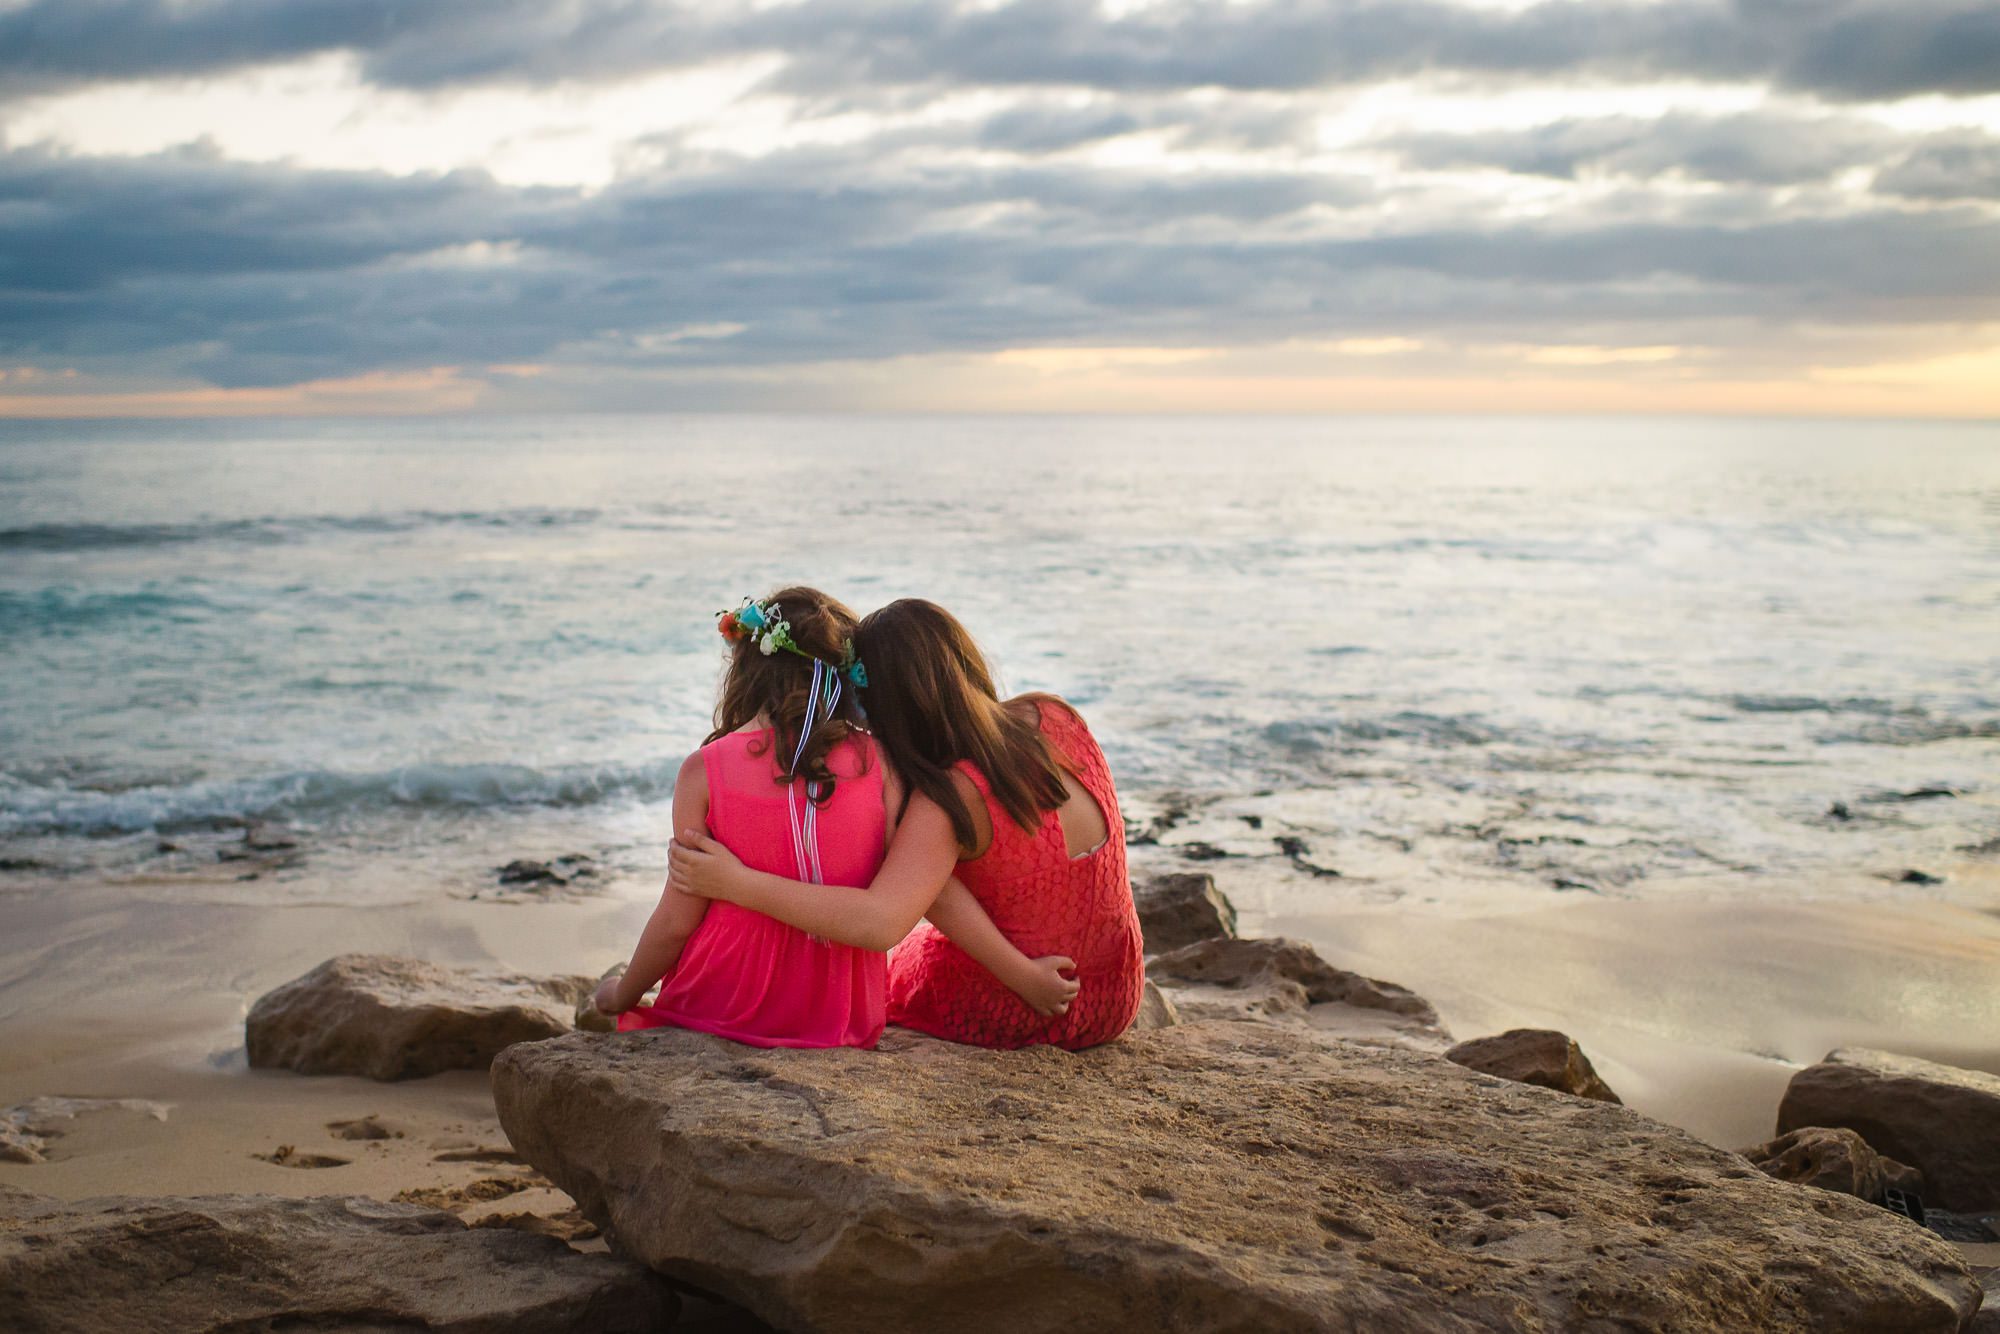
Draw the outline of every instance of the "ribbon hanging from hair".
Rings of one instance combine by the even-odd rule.
[[[811,735],[821,721],[829,721],[835,716],[842,694],[842,674],[815,657],[807,708],[800,729],[789,769],[791,783],[787,791],[787,805],[798,879],[816,884],[825,884],[817,837],[817,805],[811,797],[811,781],[803,776],[800,768]]]

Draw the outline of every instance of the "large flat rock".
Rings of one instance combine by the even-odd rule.
[[[1837,1050],[1793,1077],[1779,1108],[1777,1133],[1809,1127],[1834,1127],[1855,1130],[1877,1152],[1919,1170],[1924,1178],[1926,1201],[1949,1210],[1974,1213],[2000,1208],[2000,1077],[1874,1050],[1853,1048]]]
[[[281,1067],[307,1074],[346,1074],[386,1080],[413,1078],[455,1069],[484,1069],[506,1046],[569,1032],[578,1003],[596,984],[589,977],[538,977],[492,971],[446,967],[403,956],[350,954],[337,956],[261,997],[248,1013],[245,1026],[248,1063],[254,1067]]]
[[[492,1067],[500,1120],[517,1149],[613,1233],[620,1252],[742,1304],[783,1329],[841,1331],[1317,1330],[1628,1329],[1957,1330],[1978,1305],[1977,1284],[1954,1250],[1905,1220],[1850,1198],[1773,1181],[1739,1158],[1621,1108],[1495,1079],[1423,1054],[1331,1042],[1293,1027],[1213,1020],[1146,1032],[1080,1054],[1045,1048],[993,1053],[890,1030],[879,1051],[760,1051],[672,1028],[612,1036],[582,1034],[509,1048]]]
[[[656,1276],[629,1262],[577,1252],[553,1238],[494,1228],[471,1229],[447,1212],[356,1197],[288,1199],[251,1195],[169,1198],[112,1197],[67,1203],[0,1187],[0,1328],[12,1334],[105,1334],[109,1331],[224,1331],[304,1329],[458,1332],[462,1334],[640,1334],[667,1326],[675,1308],[674,1296]]]

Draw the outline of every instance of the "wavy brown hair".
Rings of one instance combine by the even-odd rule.
[[[1033,830],[1044,812],[1059,808],[1066,799],[1063,762],[1041,734],[1037,704],[1054,696],[1026,695],[1001,702],[983,654],[961,623],[944,608],[923,599],[902,599],[864,617],[854,639],[869,676],[866,703],[870,731],[906,784],[904,805],[919,790],[946,811],[961,849],[972,851],[978,838],[972,813],[951,777],[954,764],[970,760],[983,774],[1001,808],[1024,830]]]
[[[802,778],[813,801],[825,803],[838,783],[827,762],[832,751],[861,728],[861,712],[852,687],[844,687],[833,717],[820,719],[808,738],[796,775],[784,771],[798,743],[812,688],[813,663],[784,649],[764,655],[754,637],[733,642],[714,714],[714,729],[705,740],[710,743],[751,723],[761,714],[771,722],[779,772],[775,780],[781,787]],[[856,615],[841,602],[814,588],[792,585],[760,599],[763,606],[777,609],[789,624],[792,641],[837,672],[857,629]]]

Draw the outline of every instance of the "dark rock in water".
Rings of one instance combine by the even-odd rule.
[[[1780,1135],[1806,1127],[1843,1127],[1857,1132],[1875,1151],[1922,1172],[1926,1201],[1948,1210],[1973,1212],[2000,1207],[2000,1077],[1873,1050],[1839,1049],[1792,1078],[1778,1112],[1777,1131]]]
[[[54,869],[50,864],[34,858],[18,857],[0,857],[0,872],[22,872]]]
[[[1830,806],[1827,813],[1828,817],[1840,821],[1849,821],[1854,818],[1851,811],[1845,802],[1835,801]]]
[[[1226,859],[1237,855],[1208,843],[1198,841],[1176,846],[1174,850],[1190,861],[1208,861]]]
[[[1156,954],[1177,949],[1204,939],[1235,936],[1236,912],[1227,897],[1218,889],[1213,877],[1205,873],[1179,873],[1156,877],[1133,890],[1146,954]]]
[[[569,854],[547,862],[528,859],[517,859],[498,869],[497,874],[500,884],[519,887],[559,887],[597,874],[596,860],[584,854]]]
[[[1202,941],[1150,959],[1147,976],[1161,987],[1184,1020],[1221,1019],[1240,1021],[1271,1020],[1308,1027],[1330,1038],[1440,1052],[1450,1041],[1429,1001],[1402,987],[1333,967],[1305,942],[1276,938],[1250,940],[1219,938]]]
[[[1310,848],[1303,839],[1293,836],[1278,836],[1273,839],[1281,853],[1289,859],[1298,870],[1322,878],[1343,878],[1337,869],[1317,865],[1308,860]]]
[[[1903,883],[1919,885],[1936,885],[1944,883],[1944,878],[1921,870],[1912,868],[1904,871],[1900,876],[1896,878],[1898,883]]]
[[[570,1037],[509,1048],[492,1069],[499,1118],[516,1148],[616,1238],[619,1251],[791,1330],[957,1332],[1366,1330],[1373,1334],[1510,1329],[1956,1331],[1977,1306],[1977,1283],[1949,1245],[1863,1202],[1775,1183],[1738,1158],[1612,1104],[1554,1097],[1417,1054],[1321,1043],[1302,1030],[1214,1021],[1134,1034],[1091,1051],[985,1051],[891,1029],[878,1050],[753,1050],[684,1030]]]
[[[1594,886],[1588,883],[1566,878],[1554,878],[1551,883],[1553,888],[1558,891],[1579,891],[1597,894],[1601,892]]]
[[[0,1328],[13,1331],[421,1330],[490,1334],[566,1331],[638,1334],[667,1327],[678,1304],[667,1286],[641,1266],[609,1256],[581,1254],[555,1238],[493,1228],[471,1229],[447,1212],[356,1197],[277,1198],[257,1195],[145,1198],[119,1196],[67,1202],[0,1187]]]
[[[510,885],[561,884],[567,882],[548,863],[527,859],[517,859],[500,868],[496,873],[501,884]]]
[[[1459,1044],[1445,1053],[1447,1059],[1458,1065],[1517,1082],[1550,1089],[1583,1098],[1612,1103],[1623,1102],[1599,1076],[1576,1042],[1565,1034],[1551,1030],[1519,1029]]]
[[[1906,792],[1891,792],[1874,795],[1867,799],[1880,803],[1905,803],[1941,799],[1952,799],[1964,794],[1959,790],[1944,786],[1928,786]]]
[[[1892,1185],[1909,1193],[1922,1194],[1921,1173],[1878,1154],[1858,1133],[1848,1128],[1805,1127],[1788,1133],[1763,1145],[1744,1150],[1742,1155],[1771,1177],[1846,1194],[1877,1204],[1882,1203],[1886,1186]]]
[[[1185,797],[1169,795],[1153,820],[1143,825],[1128,819],[1124,821],[1128,846],[1149,846],[1158,845],[1162,836],[1185,822],[1191,813],[1191,805]]]
[[[586,996],[596,983],[586,976],[540,977],[443,967],[409,957],[343,954],[263,996],[253,1006],[245,1023],[248,1058],[251,1067],[284,1067],[308,1074],[352,1074],[382,1080],[413,1078],[451,1069],[484,1069],[506,1045],[567,1033],[580,994]]]
[[[260,821],[253,821],[245,828],[242,842],[249,848],[261,852],[283,851],[297,848],[299,844],[287,829]]]
[[[1263,826],[1263,816],[1255,814],[1242,814],[1237,817],[1253,830],[1261,830]]]
[[[255,862],[255,868],[238,879],[255,879],[264,872],[296,866],[302,859],[299,842],[281,827],[255,820],[244,823],[241,839],[218,846],[215,853],[219,862]]]

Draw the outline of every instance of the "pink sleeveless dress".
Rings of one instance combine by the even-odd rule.
[[[874,1047],[885,1022],[886,957],[883,953],[823,941],[763,914],[718,900],[710,905],[656,999],[619,1017],[620,1032],[666,1025],[708,1032],[743,1043],[766,1047]],[[748,867],[794,879],[804,879],[795,856],[790,811],[798,806],[791,787],[778,785],[772,733],[733,733],[702,747],[709,792],[708,830]],[[885,858],[886,827],[881,760],[869,738],[856,735],[830,755],[829,766],[838,780],[833,795],[817,812],[817,834],[823,884],[867,887]]]
[[[1127,872],[1123,824],[1106,758],[1080,717],[1060,703],[1040,703],[1042,735],[1073,764],[1081,784],[1099,804],[1110,831],[1103,847],[1072,860],[1056,811],[1045,812],[1036,829],[1025,832],[994,800],[985,776],[968,763],[961,766],[985,797],[993,831],[992,843],[978,859],[957,864],[956,873],[1010,942],[1027,956],[1066,955],[1076,960],[1080,992],[1067,1015],[1043,1019],[928,922],[921,923],[889,955],[889,1022],[958,1042],[1005,1049],[1045,1043],[1078,1050],[1118,1038],[1137,1017],[1145,981],[1141,937]]]

